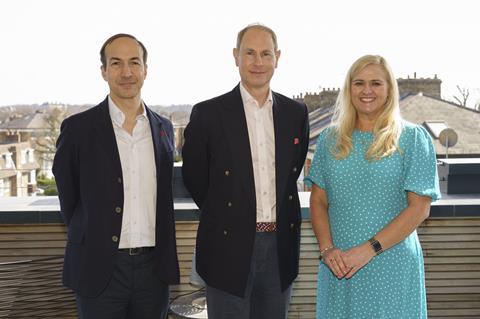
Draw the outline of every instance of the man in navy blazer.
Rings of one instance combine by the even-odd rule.
[[[184,183],[201,212],[196,245],[196,269],[206,284],[208,319],[287,318],[291,286],[298,273],[301,215],[297,186],[297,180],[302,169],[308,148],[309,138],[308,112],[305,105],[272,91],[269,84],[280,55],[275,33],[266,26],[255,24],[246,27],[238,34],[234,57],[240,72],[241,82],[230,92],[194,106],[189,123],[185,131],[185,143],[183,147],[183,173]]]
[[[173,154],[174,149],[172,124],[166,119],[151,111],[141,100],[141,90],[147,69],[147,51],[143,44],[134,37],[127,34],[117,34],[107,40],[101,49],[102,75],[111,90],[108,97],[100,104],[86,111],[67,118],[62,124],[53,169],[59,193],[61,213],[68,228],[68,238],[64,262],[63,283],[76,292],[78,309],[80,318],[94,319],[123,318],[165,318],[168,310],[169,285],[179,282],[179,270],[176,250],[172,188]]]

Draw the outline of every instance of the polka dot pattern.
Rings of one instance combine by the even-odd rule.
[[[435,150],[429,134],[421,127],[410,123],[404,122],[399,144],[401,150],[379,161],[368,161],[363,157],[374,138],[370,132],[353,131],[353,149],[347,158],[337,161],[329,151],[336,144],[330,129],[323,130],[318,139],[316,151],[309,174],[304,181],[310,185],[314,183],[326,191],[328,196],[330,223],[334,245],[342,249],[348,249],[366,241],[373,236],[399,214],[407,205],[407,190],[437,200],[440,196],[436,166]],[[342,318],[366,319],[427,318],[425,280],[422,251],[416,231],[398,244],[376,257],[349,280],[344,279],[338,280],[322,262],[319,266],[317,289],[317,319]]]

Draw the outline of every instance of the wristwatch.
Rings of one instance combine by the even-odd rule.
[[[378,255],[382,253],[383,251],[383,249],[379,241],[373,237],[368,240],[370,244],[376,255]]]

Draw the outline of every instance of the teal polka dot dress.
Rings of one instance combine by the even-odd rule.
[[[335,138],[332,138],[331,129],[324,130],[318,138],[316,151],[309,174],[305,180],[307,184],[315,184],[326,191],[328,198],[330,224],[334,245],[343,250],[356,246],[368,240],[397,216],[407,205],[407,190],[436,200],[440,198],[434,146],[429,135],[424,128],[404,121],[399,144],[400,150],[388,157],[377,161],[368,161],[363,157],[374,138],[370,132],[353,131],[353,148],[348,157],[342,160],[336,160],[329,150],[335,145]],[[337,279],[324,264],[320,263],[318,273],[316,319],[344,318],[361,319],[394,319],[427,318],[424,266],[422,251],[416,230],[404,240],[374,258],[350,279]]]

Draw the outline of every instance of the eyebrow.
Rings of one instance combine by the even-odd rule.
[[[364,82],[368,80],[362,79],[358,79],[359,78],[355,79],[352,79],[352,82]],[[368,81],[368,82],[377,81],[382,82],[385,80],[379,79],[371,79],[369,80]]]
[[[129,59],[127,60],[129,61],[141,61],[140,57],[133,57]],[[117,57],[112,57],[108,60],[111,61],[122,61],[122,59]]]

